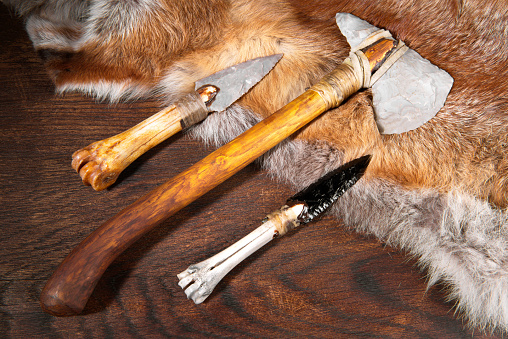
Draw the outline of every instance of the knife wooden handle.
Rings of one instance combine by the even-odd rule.
[[[150,149],[187,127],[204,119],[209,114],[205,103],[210,97],[210,91],[191,92],[175,103],[126,131],[106,139],[95,142],[86,147],[75,152],[72,157],[72,168],[78,172],[85,184],[90,185],[97,191],[103,190],[114,183],[121,172],[135,160]]]
[[[81,312],[98,281],[111,262],[129,246],[164,220],[221,183],[328,109],[330,105],[319,92],[328,90],[341,92],[333,94],[333,98],[345,98],[360,89],[361,84],[352,84],[336,89],[332,86],[322,86],[317,91],[312,88],[270,116],[186,170],[139,199],[102,225],[78,245],[60,265],[48,281],[41,294],[41,306],[48,313],[59,316],[75,315]],[[334,72],[334,77],[331,81],[336,82],[340,78],[348,82],[355,77],[350,66],[343,64]],[[343,93],[345,87],[349,91]]]

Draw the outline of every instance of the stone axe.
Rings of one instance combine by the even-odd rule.
[[[420,98],[425,104],[421,111],[425,113],[428,106],[433,115],[440,109],[439,98],[444,103],[453,81],[447,74],[423,59],[416,53],[410,53],[402,43],[395,41],[387,31],[380,30],[348,14],[340,14],[336,17],[340,27],[353,47],[353,51],[347,59],[331,73],[298,97],[227,144],[218,149],[191,167],[145,195],[107,221],[81,242],[58,267],[45,286],[41,294],[41,306],[48,313],[59,316],[75,315],[82,311],[102,274],[113,261],[128,247],[164,220],[221,183],[243,168],[327,110],[335,107],[363,87],[371,86],[374,81],[378,83],[386,76],[389,81],[404,81],[410,78],[403,70],[410,70],[420,78],[431,78],[426,85],[434,95],[424,94]],[[389,76],[393,68],[400,78],[394,79]],[[396,68],[407,61],[411,64],[401,70]],[[428,116],[420,119],[414,128],[428,120]],[[410,85],[405,82],[400,85],[406,89]],[[417,86],[411,92],[419,92],[421,87]],[[412,102],[406,108],[417,102]]]

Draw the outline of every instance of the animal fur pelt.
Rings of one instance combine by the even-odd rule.
[[[296,135],[262,157],[261,164],[275,177],[301,188],[342,163],[367,153],[374,154],[366,177],[334,205],[333,212],[352,228],[372,235],[415,256],[428,273],[429,286],[439,281],[446,284],[459,312],[469,320],[472,327],[508,330],[508,158],[507,69],[508,47],[508,6],[505,1],[457,0],[387,0],[383,1],[309,0],[154,0],[24,1],[8,0],[26,19],[26,28],[58,91],[80,91],[110,101],[156,97],[164,104],[192,88],[194,81],[233,64],[252,58],[282,52],[284,57],[271,73],[239,102],[227,110],[213,115],[190,131],[193,135],[216,145],[223,144],[294,98],[332,69],[348,55],[349,47],[334,23],[335,12],[349,12],[379,27],[390,30],[394,36],[452,75],[455,83],[445,105],[435,118],[416,130],[398,135],[380,135],[377,129],[369,91],[359,92],[339,108],[328,112]]]

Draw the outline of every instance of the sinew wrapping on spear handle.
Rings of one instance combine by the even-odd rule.
[[[215,287],[222,279],[228,273],[242,261],[276,237],[281,236],[302,224],[308,223],[324,213],[330,206],[362,177],[370,161],[370,154],[352,161],[327,174],[303,190],[288,199],[285,205],[265,218],[261,226],[223,251],[200,263],[191,265],[184,271],[178,274],[179,286],[184,289],[188,298],[193,300],[197,304],[202,303],[212,292]]]
[[[371,74],[376,75],[390,56],[397,55],[398,43],[386,35],[382,35],[379,40],[374,41],[361,50],[357,51],[334,71],[301,95],[227,144],[218,149],[191,167],[145,195],[110,219],[80,243],[58,267],[45,286],[41,294],[41,306],[46,312],[58,316],[78,315],[84,308],[99,279],[110,264],[128,247],[163,221],[224,181],[317,117],[324,112],[339,105],[342,101],[369,83]]]

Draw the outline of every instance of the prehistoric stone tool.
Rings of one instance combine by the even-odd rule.
[[[404,52],[403,44],[392,39],[389,32],[380,29],[370,34],[364,34],[372,27],[360,19],[359,26],[365,27],[358,33],[363,41],[347,59],[331,73],[298,97],[230,142],[209,155],[202,160],[139,199],[102,225],[78,245],[60,265],[46,284],[41,295],[41,305],[44,310],[52,314],[61,316],[78,314],[82,311],[99,279],[113,260],[129,246],[164,220],[224,181],[327,110],[337,106],[348,97],[365,86],[369,86],[387,70],[387,65],[403,62],[400,57]],[[422,96],[423,101],[434,99],[428,96]],[[407,86],[403,79],[399,79],[402,86]],[[434,89],[435,93],[447,90]],[[435,113],[440,109],[434,105]],[[414,63],[414,67],[418,68],[419,63]],[[413,57],[422,58],[415,53]]]
[[[193,125],[205,119],[209,113],[223,111],[246,93],[264,77],[272,69],[282,56],[278,54],[249,60],[220,71],[200,80],[195,83],[195,90],[181,98],[171,105],[126,131],[106,139],[95,142],[73,154],[72,166],[80,175],[84,183],[90,185],[97,191],[105,189],[116,181],[120,173],[136,159],[150,149],[185,128]]]
[[[190,265],[186,270],[178,274],[179,286],[184,289],[188,298],[193,300],[196,304],[200,304],[210,295],[215,287],[222,279],[230,271],[246,258],[276,237],[282,236],[291,230],[303,224],[308,223],[326,211],[330,206],[362,177],[370,161],[370,156],[363,156],[344,165],[326,175],[300,192],[289,198],[284,206],[267,216],[259,227],[252,232],[221,252],[210,258],[197,264]]]

